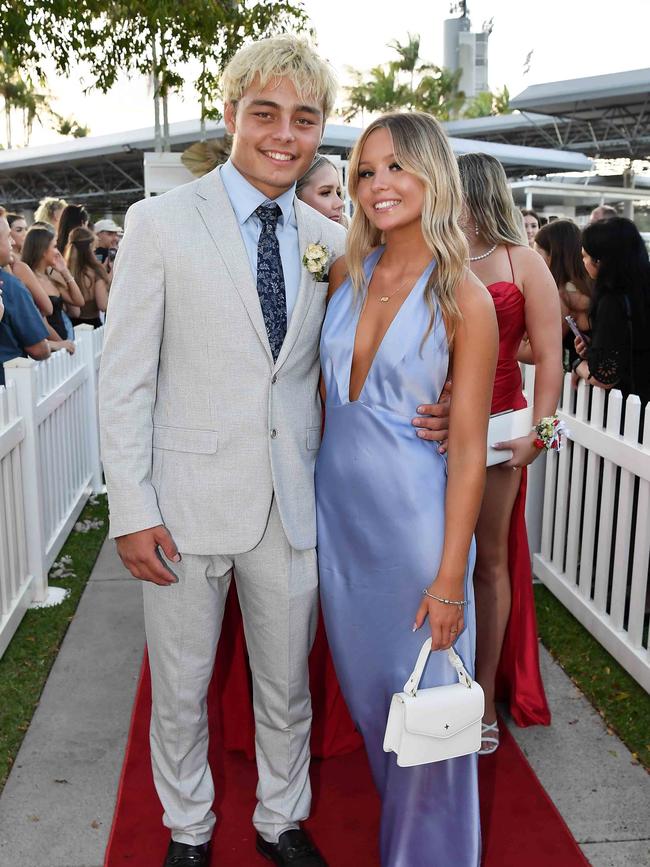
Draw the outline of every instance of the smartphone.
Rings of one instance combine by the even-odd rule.
[[[582,339],[587,345],[589,342],[588,338],[581,332],[572,316],[568,315],[564,317],[570,329],[576,337]]]

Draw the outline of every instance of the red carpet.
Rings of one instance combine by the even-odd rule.
[[[507,729],[502,726],[502,746],[493,756],[480,759],[484,867],[568,867],[588,864],[566,826]],[[307,825],[332,867],[378,867],[377,837],[378,803],[362,749],[348,755],[312,762],[312,781],[314,793],[313,814]],[[161,824],[162,811],[152,784],[148,739],[151,695],[148,667],[145,662],[138,688],[110,839],[104,867],[161,867],[168,842],[168,833]],[[222,751],[218,737],[212,737],[210,758],[218,794],[215,809],[220,820],[213,842],[213,867],[261,867],[265,862],[254,852],[254,832],[250,821],[255,803],[256,765],[241,754]]]

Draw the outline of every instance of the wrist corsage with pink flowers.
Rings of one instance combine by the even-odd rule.
[[[535,447],[541,450],[553,451],[557,451],[561,450],[565,443],[565,439],[569,435],[569,431],[564,422],[560,420],[557,414],[552,416],[542,418],[533,429],[536,435],[534,442]]]

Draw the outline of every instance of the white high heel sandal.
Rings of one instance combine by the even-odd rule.
[[[481,728],[481,744],[487,744],[487,746],[483,747],[478,751],[478,755],[489,755],[495,752],[499,745],[499,734],[498,721],[496,720],[491,724],[482,723]]]

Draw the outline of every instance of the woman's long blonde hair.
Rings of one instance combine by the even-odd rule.
[[[484,153],[461,154],[458,158],[458,164],[466,208],[474,220],[480,233],[488,244],[502,244],[518,246],[528,246],[521,213],[515,204],[503,167],[497,159]]]
[[[392,139],[395,160],[402,169],[416,176],[424,185],[424,199],[421,220],[422,234],[436,264],[425,289],[425,298],[431,312],[431,319],[425,338],[432,330],[435,320],[437,302],[443,318],[450,346],[461,315],[456,299],[456,288],[466,272],[468,253],[467,242],[459,226],[462,209],[462,193],[456,160],[443,129],[432,116],[421,112],[387,113],[371,123],[356,143],[350,158],[349,181],[349,193],[355,207],[347,242],[346,256],[349,273],[355,293],[359,295],[367,289],[363,263],[368,253],[382,242],[382,234],[370,221],[358,203],[359,165],[365,143],[371,133],[377,129],[387,129]]]

